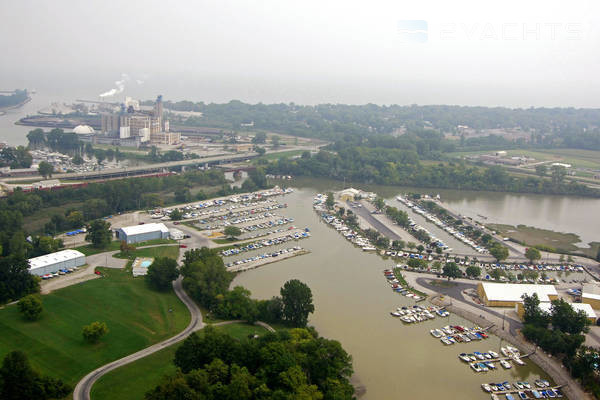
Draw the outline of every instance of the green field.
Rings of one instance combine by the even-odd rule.
[[[284,157],[291,157],[300,155],[306,150],[291,150],[287,151],[284,151],[273,153],[266,154],[263,156],[255,159],[255,160],[262,159],[271,161],[277,159]]]
[[[131,252],[131,258],[140,257],[148,257],[152,258],[163,257],[169,257],[175,259],[177,259],[179,255],[179,250],[180,250],[178,245],[171,245],[169,246],[162,246],[146,248],[136,250]],[[118,253],[113,256],[119,258],[129,258],[126,256]]]
[[[536,159],[537,161],[560,162],[570,164],[578,168],[585,168],[600,169],[600,151],[573,149],[538,149],[534,150],[522,149],[515,149],[511,150],[507,150],[507,156],[511,157],[516,156],[522,156]],[[450,153],[451,155],[460,156],[466,156],[486,154],[490,154],[494,152],[489,150],[487,151],[461,152]]]
[[[489,224],[488,228],[496,231],[505,237],[508,237],[520,243],[530,246],[543,246],[555,249],[558,253],[582,253],[589,257],[595,258],[600,247],[600,243],[596,242],[589,243],[590,248],[582,248],[575,245],[580,242],[580,237],[572,233],[565,233],[521,225],[515,226],[500,224]]]
[[[87,256],[104,252],[120,250],[120,241],[116,240],[110,243],[108,247],[102,248],[96,248],[89,244],[81,246],[73,248],[83,253]],[[174,244],[178,241],[167,239],[156,239],[143,242],[137,243],[133,246],[140,247],[161,244]]]
[[[190,320],[190,313],[172,291],[158,292],[150,290],[143,279],[134,280],[129,270],[102,269],[105,278],[92,280],[55,291],[50,294],[42,296],[44,311],[40,320],[35,322],[27,322],[21,316],[15,304],[0,310],[0,357],[4,357],[11,350],[22,350],[27,354],[33,366],[44,374],[62,379],[73,386],[86,374],[97,367],[135,352],[174,335],[183,330]],[[94,321],[106,322],[110,332],[96,345],[87,344],[83,341],[81,333],[82,327]]]
[[[179,344],[176,344],[135,362],[112,371],[100,379],[93,387],[91,393],[92,400],[106,400],[121,399],[126,400],[143,399],[144,393],[158,384],[164,375],[172,374],[177,370],[173,363],[175,352]],[[264,328],[257,326],[238,323],[216,327],[239,339],[247,338],[249,334],[262,334],[266,332]]]

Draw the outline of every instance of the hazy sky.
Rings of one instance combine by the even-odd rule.
[[[94,97],[119,86],[114,84],[125,73],[124,93],[148,98],[159,91],[169,99],[187,99],[222,102],[234,98],[252,102],[341,103],[455,104],[472,105],[600,107],[600,2],[596,0],[515,0],[311,1],[106,1],[20,1],[0,1],[0,42],[4,59],[0,66],[1,88],[34,87],[66,96],[72,93]],[[422,33],[401,30],[416,21]]]

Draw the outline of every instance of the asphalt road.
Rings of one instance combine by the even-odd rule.
[[[199,309],[193,301],[185,292],[182,286],[182,277],[180,277],[173,283],[173,287],[176,294],[186,306],[190,312],[191,316],[191,320],[186,329],[174,336],[164,341],[112,362],[101,367],[91,372],[79,381],[74,390],[73,395],[73,400],[90,400],[90,392],[93,385],[97,380],[107,373],[115,369],[147,356],[155,352],[170,346],[182,340],[195,331],[202,329],[204,326],[201,313]]]

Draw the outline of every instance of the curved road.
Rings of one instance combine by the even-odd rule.
[[[176,294],[186,306],[190,312],[191,316],[191,320],[188,326],[180,333],[162,342],[153,345],[128,356],[122,358],[100,367],[88,374],[78,382],[73,393],[73,400],[90,400],[90,392],[93,385],[97,380],[107,373],[115,369],[147,356],[155,352],[172,345],[184,339],[193,332],[202,329],[204,326],[200,310],[191,298],[185,292],[182,286],[182,278],[181,276],[173,283],[173,287]]]

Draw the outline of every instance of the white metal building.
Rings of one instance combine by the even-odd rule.
[[[478,285],[478,292],[479,296],[486,306],[513,307],[518,303],[522,301],[522,297],[525,293],[530,296],[536,294],[541,302],[548,302],[558,298],[558,294],[554,286],[550,285],[524,284],[496,283],[480,282]]]
[[[118,239],[125,241],[129,244],[134,243],[157,239],[169,239],[169,229],[162,223],[148,223],[150,224],[137,225],[120,228],[117,232]]]
[[[35,275],[42,276],[50,273],[54,273],[62,269],[66,269],[80,266],[86,264],[86,256],[82,253],[78,251],[69,249],[29,259],[29,272]]]

